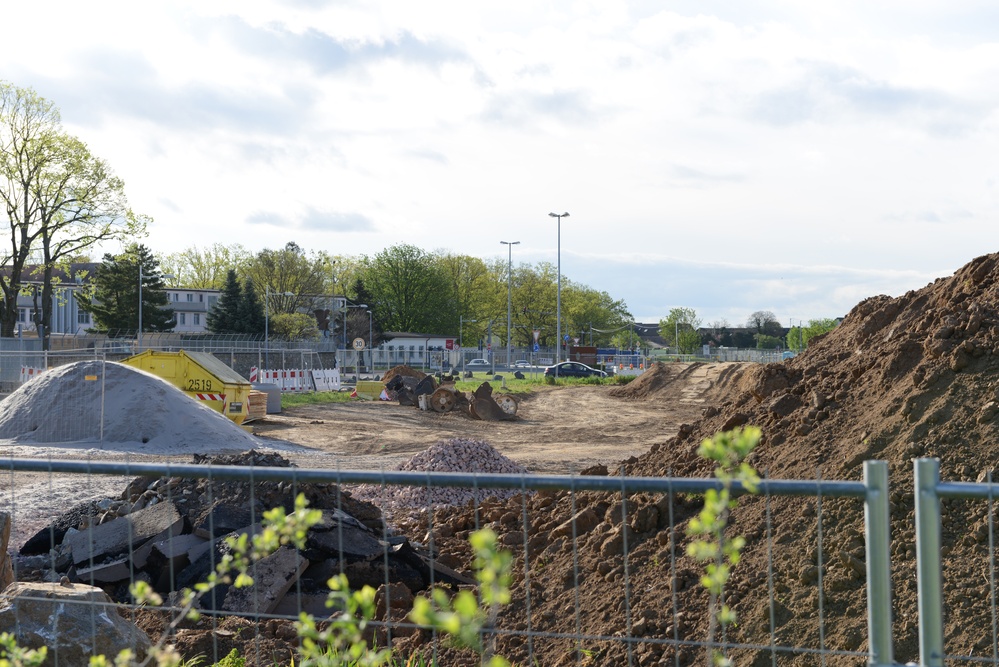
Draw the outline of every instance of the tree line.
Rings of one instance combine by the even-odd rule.
[[[13,337],[18,320],[18,295],[33,294],[36,328],[47,349],[55,290],[65,280],[85,282],[87,288],[79,291],[81,308],[91,313],[97,331],[170,331],[175,323],[164,290],[169,287],[221,290],[218,306],[208,313],[207,326],[212,332],[258,334],[268,325],[276,337],[305,338],[342,335],[345,341],[374,334],[373,346],[384,331],[449,335],[472,347],[491,336],[494,343],[509,338],[515,346],[554,346],[558,328],[572,341],[600,346],[635,347],[634,319],[623,300],[562,276],[561,323],[556,322],[557,269],[551,262],[511,265],[499,258],[487,260],[443,250],[427,251],[409,244],[394,245],[374,255],[339,255],[305,249],[292,242],[281,248],[252,252],[239,244],[192,247],[176,253],[157,255],[139,243],[151,219],[130,209],[122,183],[106,161],[92,154],[84,142],[63,130],[57,107],[30,89],[0,81],[0,199],[9,223],[9,241],[0,252],[0,294],[0,336]],[[686,352],[704,343],[697,333],[700,323],[693,309],[675,308],[659,323],[662,339]],[[122,253],[105,255],[94,276],[73,275],[70,266],[86,259],[95,247],[111,243],[127,245]],[[770,346],[775,342],[773,314],[761,310],[751,317],[756,346]],[[802,346],[822,328],[815,320],[792,337]],[[717,326],[719,345],[738,334]],[[508,307],[513,315],[507,332]]]

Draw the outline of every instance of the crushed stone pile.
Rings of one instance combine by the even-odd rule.
[[[980,256],[950,276],[896,298],[876,295],[857,304],[834,331],[811,341],[805,353],[783,363],[733,365],[703,408],[702,418],[609,474],[709,477],[712,467],[695,454],[701,441],[717,432],[748,424],[760,426],[764,436],[749,462],[772,478],[861,480],[863,460],[885,460],[890,468],[895,659],[901,663],[919,659],[912,489],[912,458],[939,457],[942,480],[978,481],[999,456],[999,254]],[[633,636],[702,641],[707,633],[707,595],[697,583],[702,567],[686,556],[686,526],[703,505],[699,497],[676,496],[672,508],[662,495],[638,493],[628,498],[628,524],[622,524],[620,495],[562,492],[537,495],[528,501],[528,542],[532,563],[545,562],[545,571],[531,573],[532,629],[538,632],[612,636],[630,626]],[[768,645],[772,603],[779,644],[787,646],[824,647],[833,651],[865,651],[867,636],[862,502],[854,499],[822,498],[822,592],[819,588],[817,506],[815,498],[744,497],[732,519],[748,543],[729,585],[727,599],[739,616],[739,626],[729,630],[727,641]],[[943,510],[943,548],[947,561],[944,583],[946,648],[949,655],[982,655],[990,652],[991,612],[987,593],[968,594],[965,586],[989,580],[987,502],[945,502]],[[635,664],[692,664],[704,659],[703,652],[640,640],[633,648]],[[655,369],[614,394],[632,400],[657,400],[679,394],[664,378],[669,369]],[[436,545],[450,553],[470,555],[459,539],[445,536],[473,522],[469,509],[440,507],[433,516],[434,525],[446,527]],[[622,643],[590,642],[587,655],[600,664],[624,664],[629,660]],[[570,641],[536,640],[532,649],[541,664],[554,664],[574,651]],[[525,614],[524,579],[518,574],[512,605],[501,613],[499,625],[514,624]],[[522,646],[501,636],[497,651],[515,661],[528,658]],[[768,651],[734,655],[736,664],[770,664]],[[579,537],[575,556],[563,526],[575,515]],[[781,665],[814,664],[814,656],[782,654]],[[580,621],[564,608],[566,595],[579,595]],[[625,532],[630,555],[626,577],[621,543]],[[773,590],[768,586],[769,548],[773,554]],[[518,521],[499,529],[513,533],[524,530]],[[575,566],[581,585],[572,593]],[[681,614],[673,616],[673,595]],[[506,502],[511,513],[519,500]]]
[[[460,438],[453,438],[434,444],[398,466],[395,470],[404,471],[487,473],[504,474],[527,474],[527,469],[502,454],[485,441]],[[404,509],[420,510],[440,506],[463,506],[471,502],[480,502],[489,497],[504,499],[519,495],[519,491],[504,489],[490,489],[463,487],[416,487],[361,485],[352,490],[353,496],[376,503],[385,511]]]
[[[37,446],[65,446],[91,443],[98,447],[148,453],[180,454],[233,449],[247,450],[259,445],[258,441],[220,413],[199,403],[162,379],[140,370],[118,363],[95,360],[72,363],[51,369],[17,389],[0,403],[0,439]]]

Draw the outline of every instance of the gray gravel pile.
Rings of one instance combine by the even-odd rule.
[[[503,455],[485,441],[457,438],[440,442],[417,454],[395,469],[402,471],[455,472],[501,474],[527,474],[527,469]],[[439,506],[461,506],[473,501],[478,503],[491,496],[503,500],[522,493],[516,489],[488,489],[469,487],[414,487],[363,485],[351,490],[352,496],[377,504],[383,511],[397,509],[421,509]]]

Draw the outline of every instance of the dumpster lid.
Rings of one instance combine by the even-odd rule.
[[[209,353],[201,352],[197,352],[183,351],[183,353],[201,366],[224,383],[229,384],[250,384],[248,380],[244,378],[233,370],[227,365]]]

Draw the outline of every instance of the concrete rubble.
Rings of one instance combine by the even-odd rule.
[[[152,644],[147,635],[120,615],[109,596],[98,587],[75,583],[16,582],[5,589],[0,600],[0,628],[13,634],[21,647],[32,649],[48,647],[48,657],[44,665],[86,665],[93,655],[115,656],[123,649],[131,649],[140,660]]]
[[[204,581],[229,552],[225,537],[260,533],[262,512],[273,507],[293,508],[295,493],[305,493],[311,507],[322,510],[322,520],[308,532],[304,549],[284,547],[253,565],[254,586],[238,590],[221,584],[198,600],[199,607],[231,613],[260,614],[306,611],[323,615],[330,613],[324,604],[330,576],[346,573],[352,587],[391,585],[394,599],[408,599],[402,588],[414,594],[434,585],[465,585],[475,583],[469,576],[441,565],[426,547],[386,533],[379,508],[354,498],[330,484],[291,483],[291,473],[287,482],[258,482],[253,485],[237,481],[138,478],[130,482],[120,498],[89,502],[56,519],[26,543],[12,564],[18,581],[68,582],[101,588],[116,602],[132,602],[128,586],[136,580],[145,580],[167,600],[176,600],[176,592]],[[290,467],[282,456],[254,452],[217,457],[202,463]]]

